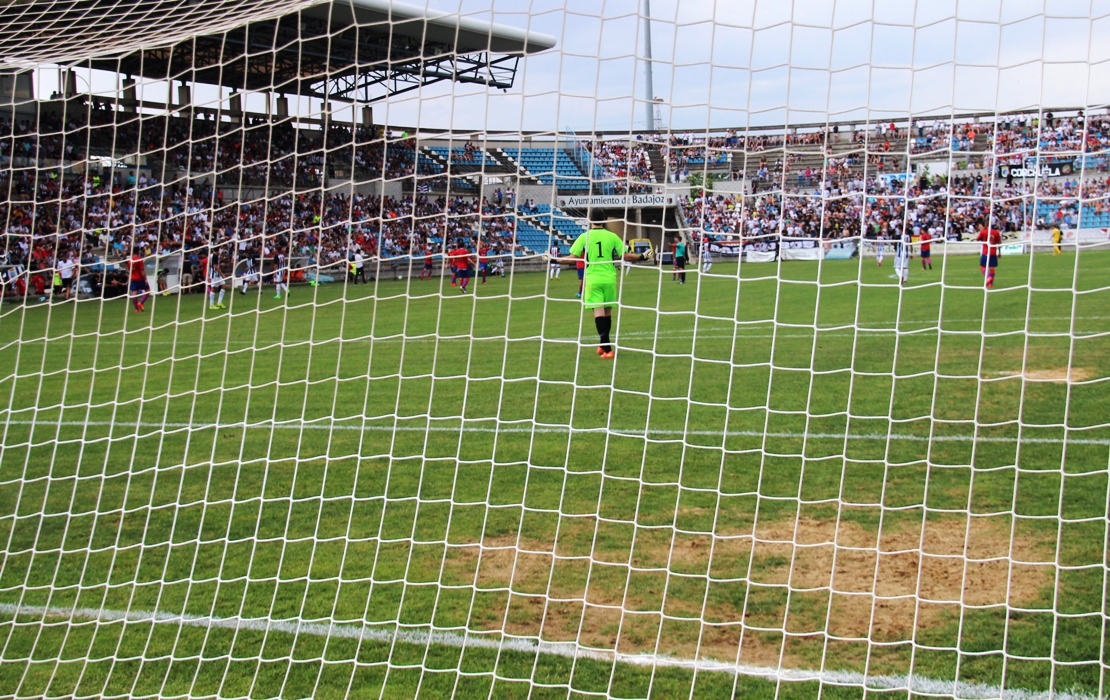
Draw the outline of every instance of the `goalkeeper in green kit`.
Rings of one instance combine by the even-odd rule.
[[[586,261],[583,297],[585,308],[593,310],[595,323],[600,341],[597,355],[610,360],[615,354],[611,345],[610,334],[612,324],[611,309],[617,300],[618,267],[621,261],[632,262],[649,260],[653,257],[650,251],[643,254],[630,253],[628,247],[620,237],[604,228],[603,223],[609,219],[604,211],[594,210],[590,215],[591,228],[576,239],[570,250],[571,258],[558,260],[570,264],[582,258]]]

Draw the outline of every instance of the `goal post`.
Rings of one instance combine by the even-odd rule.
[[[82,8],[40,0],[1,8],[0,83],[0,697],[437,697],[788,698],[799,697],[1100,698],[1106,696],[1106,593],[1110,454],[1109,99],[1102,88],[1106,20],[1097,5],[935,7],[926,3],[632,3],[557,7],[528,2],[410,4],[381,0],[222,5],[94,2]]]

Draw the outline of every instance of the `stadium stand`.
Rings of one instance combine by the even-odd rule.
[[[1099,228],[1110,229],[1110,212],[1106,208],[1106,202],[1090,203],[1080,209],[1074,201],[1068,203],[1054,202],[1038,202],[1035,207],[1035,223],[1037,228],[1044,229],[1056,225],[1066,229],[1075,228]]]
[[[494,168],[500,165],[486,150],[468,144],[462,148],[453,148],[445,146],[428,145],[424,148],[452,165],[465,165],[477,168]]]
[[[905,213],[895,197],[865,204],[863,195],[900,193],[903,181],[883,173],[883,159],[922,149],[971,149],[981,168],[975,177],[955,173],[950,182],[911,182],[912,220],[919,226],[944,229],[946,237],[967,236],[992,213],[1003,231],[1047,226],[1110,228],[1107,208],[1103,150],[1110,141],[1110,122],[1078,113],[1067,117],[1004,115],[995,124],[937,120],[851,130],[739,137],[733,132],[700,140],[675,135],[666,143],[633,144],[609,138],[588,143],[595,157],[592,178],[587,178],[570,153],[558,147],[505,148],[498,155],[469,144],[461,148],[415,137],[395,138],[377,128],[344,126],[308,127],[250,116],[240,121],[218,121],[209,113],[175,116],[124,112],[96,100],[74,114],[45,108],[35,115],[12,112],[0,119],[0,185],[12,194],[0,214],[6,223],[2,264],[44,274],[69,256],[89,264],[123,258],[133,250],[149,256],[241,243],[251,253],[284,248],[315,265],[336,265],[357,249],[371,255],[396,256],[459,237],[471,239],[480,231],[502,252],[546,251],[553,235],[568,242],[584,230],[575,220],[543,203],[526,212],[481,203],[479,186],[454,167],[517,169],[537,182],[571,193],[588,190],[592,183],[656,179],[652,152],[665,158],[668,180],[703,159],[760,164],[745,177],[753,185],[749,194],[696,196],[683,200],[679,213],[690,226],[708,234],[768,235],[785,209],[787,235],[830,238],[890,235]],[[989,191],[994,164],[1021,163],[1031,146],[1089,169],[1081,185],[1077,177],[1040,180],[1036,187],[1016,181]],[[405,196],[324,194],[323,185],[338,178],[358,182],[380,179],[402,182]],[[819,187],[836,196],[828,201],[791,195]],[[943,197],[947,193],[985,198],[971,201]],[[99,158],[127,167],[96,167]]]
[[[551,230],[557,235],[572,240],[586,231],[584,227],[558,209],[545,204],[540,204],[536,206],[536,219],[543,226]]]
[[[518,244],[535,251],[546,251],[550,246],[551,234],[543,231],[536,227],[527,220],[519,217],[516,221],[516,232]]]
[[[518,164],[521,172],[536,179],[542,185],[555,185],[562,190],[589,190],[589,180],[575,163],[573,158],[562,148],[505,148],[500,151],[509,159]]]

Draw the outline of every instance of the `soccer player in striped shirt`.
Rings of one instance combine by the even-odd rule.
[[[248,291],[249,286],[257,281],[257,274],[254,267],[253,261],[249,256],[245,260],[243,269],[241,273],[240,282],[240,289],[241,295],[246,295]]]
[[[908,281],[911,252],[912,236],[909,229],[905,228],[900,236],[895,242],[895,271],[901,286],[905,286]]]
[[[558,280],[561,270],[561,265],[558,261],[560,258],[561,253],[560,248],[557,242],[553,242],[549,252],[550,259],[549,272],[549,279],[553,279]]]
[[[210,310],[217,310],[227,308],[223,303],[225,292],[225,284],[219,266],[219,259],[217,251],[213,251],[209,255],[203,262],[205,277],[208,289],[210,305]]]
[[[287,298],[289,294],[288,277],[289,273],[288,264],[288,260],[284,252],[279,252],[276,256],[273,277],[276,290],[275,299],[281,299],[283,290]]]

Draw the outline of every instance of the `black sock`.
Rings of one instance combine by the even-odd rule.
[[[595,317],[595,325],[599,335],[601,348],[606,352],[610,352],[612,348],[610,344],[610,333],[612,321],[610,316]]]

